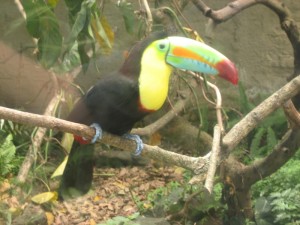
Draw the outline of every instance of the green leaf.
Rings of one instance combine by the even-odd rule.
[[[57,30],[53,29],[50,36],[46,29],[42,34],[41,38],[38,40],[39,58],[40,62],[45,68],[49,68],[55,64],[61,53],[62,42],[62,38],[60,32],[59,34],[58,28],[57,26]]]
[[[59,1],[60,0],[48,0],[47,2],[49,6],[52,6],[50,7],[55,8]]]
[[[82,2],[84,1],[82,0],[65,0],[65,2],[69,10],[69,15],[71,22],[72,25],[74,23],[74,19],[77,13],[80,11]]]
[[[44,1],[40,0],[35,1],[31,0],[23,0],[22,3],[27,17],[26,22],[26,26],[28,31],[34,38],[38,39],[38,43],[39,57],[40,63],[46,68],[51,67],[57,60],[60,55],[61,51],[62,43],[62,38],[61,34],[59,30],[59,26],[58,21],[55,15],[51,9]]]
[[[120,1],[120,4],[119,2],[118,6],[122,14],[124,21],[126,30],[129,34],[133,34],[134,33],[134,29],[136,24],[135,23],[136,21],[133,7],[131,3],[124,1]]]
[[[254,157],[256,157],[260,155],[260,150],[261,142],[265,133],[266,133],[266,129],[263,127],[259,127],[252,140],[250,148],[250,154]]]
[[[277,140],[274,130],[270,127],[268,127],[267,130],[267,147],[268,151],[272,151],[276,144],[277,144]]]
[[[91,45],[92,48],[95,53],[95,45],[94,38],[90,35],[89,30],[90,23],[91,19],[91,15],[96,6],[95,0],[84,0],[86,1],[82,1],[82,2],[79,12],[75,14],[71,14],[74,19],[74,23],[71,30],[67,43],[67,52],[70,51],[75,41],[77,41],[78,47],[78,52],[84,73],[87,69],[90,59],[86,51],[88,45]],[[78,10],[77,4],[76,6],[76,10]]]
[[[73,46],[74,42],[76,41],[78,36],[83,29],[84,29],[88,15],[87,17],[87,8],[83,6],[80,10],[78,14],[76,15],[75,20],[70,33],[69,36],[67,43],[70,47]]]
[[[12,141],[13,140],[13,136],[10,134],[3,139],[0,136],[0,177],[3,176],[5,176],[13,170],[15,166],[14,161],[15,156],[16,148]]]
[[[251,111],[254,107],[249,101],[245,91],[245,89],[242,83],[243,82],[239,82],[239,98],[241,109],[241,111],[245,114]]]

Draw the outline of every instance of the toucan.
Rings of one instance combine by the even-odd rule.
[[[135,123],[150,113],[159,110],[164,103],[168,95],[169,81],[173,68],[198,72],[205,74],[217,75],[225,79],[234,84],[238,84],[238,75],[236,67],[229,59],[219,52],[211,47],[205,44],[189,38],[176,36],[168,36],[163,32],[157,32],[149,35],[148,37],[134,45],[120,69],[105,76],[92,87],[87,92],[75,105],[67,120],[87,125],[92,125],[96,130],[96,136],[91,142],[95,142],[102,130],[117,135],[122,135],[127,134],[131,130]],[[71,151],[63,174],[58,192],[61,199],[67,198],[80,195],[87,193],[91,186],[93,175],[94,158],[93,153],[93,148],[72,147]],[[134,139],[139,143],[136,154],[140,153],[142,146],[140,139],[135,136],[125,136]],[[74,139],[81,144],[85,144],[91,141],[75,135]]]

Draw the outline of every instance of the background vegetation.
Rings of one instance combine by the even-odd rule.
[[[130,216],[122,216],[114,217],[100,224],[139,224],[138,219],[140,215],[160,217],[165,217],[172,221],[179,221],[183,224],[300,224],[300,179],[298,175],[300,171],[300,157],[299,150],[295,155],[291,154],[290,160],[275,173],[268,177],[263,176],[250,188],[252,193],[250,201],[254,217],[241,211],[246,210],[239,205],[238,186],[232,173],[222,171],[228,167],[221,165],[218,175],[215,179],[215,184],[212,195],[208,194],[205,188],[188,184],[193,175],[188,171],[183,170],[179,172],[182,179],[167,182],[162,186],[147,190],[145,196],[131,196],[138,210]],[[54,88],[55,100],[53,105],[49,104],[51,115],[62,118],[72,106],[74,101],[74,89],[80,93],[85,92],[75,83],[79,79],[72,75],[76,68],[80,67],[82,74],[86,73],[90,67],[95,67],[94,60],[111,53],[115,47],[114,30],[104,15],[105,9],[105,1],[87,0],[64,0],[68,13],[70,31],[66,34],[61,30],[62,22],[54,12],[59,1],[35,0],[37,1],[20,1],[25,12],[27,32],[36,40],[35,53],[38,63],[46,69],[55,73],[55,78],[50,81]],[[34,202],[42,206],[43,211],[48,213],[53,210],[52,216],[56,215],[53,209],[58,207],[55,201],[55,181],[49,179],[52,173],[59,165],[58,161],[62,161],[65,151],[70,148],[72,141],[51,130],[45,131],[46,135],[42,137],[39,149],[32,143],[41,131],[39,128],[32,128],[9,121],[0,119],[0,165],[1,199],[11,199],[0,204],[0,211],[6,224],[11,224],[13,220],[24,213],[25,202],[30,202],[28,198],[48,190],[47,197],[43,196]],[[131,1],[118,1],[117,6],[121,13],[126,31],[136,39],[140,39],[151,30],[164,29],[172,33],[181,33],[196,38],[202,38],[192,29],[187,29],[182,25],[184,18],[177,18],[178,13],[183,11],[188,1],[179,1],[175,3],[171,1],[154,1],[151,7],[154,21],[150,20],[145,8],[140,9]],[[289,126],[283,110],[278,110],[257,126],[235,149],[231,155],[238,164],[243,166],[252,165],[256,162],[265,158],[271,154],[279,143]],[[186,112],[179,115],[186,120],[185,126],[193,124],[196,131],[187,135],[195,138],[197,144],[188,153],[199,157],[199,148],[201,140],[199,133],[204,132],[212,136],[213,125],[217,123],[211,115],[214,110],[200,96],[201,107],[192,100],[187,105]],[[252,100],[247,94],[241,81],[239,85],[239,94],[234,101],[234,107],[224,107],[224,113],[227,117],[226,126],[227,131],[256,107],[265,96],[260,99]],[[166,140],[161,135],[169,132],[177,125],[171,124],[160,133],[147,137],[150,143],[161,143],[164,147],[184,153],[186,142],[174,144],[174,140]],[[185,82],[181,80],[175,80],[173,86],[173,99],[184,90],[174,87],[183,86]],[[32,170],[24,175],[24,159],[28,159],[28,152],[33,155],[31,162]],[[52,224],[50,215],[46,214],[47,219],[44,223]],[[14,206],[12,198],[17,196]],[[193,1],[196,7],[200,1]],[[250,190],[241,193],[246,196]],[[199,95],[198,90],[194,90],[195,94]],[[247,1],[236,1],[242,4]],[[236,169],[235,164],[230,164]],[[150,118],[148,122],[156,118]],[[164,16],[160,17],[162,11]]]

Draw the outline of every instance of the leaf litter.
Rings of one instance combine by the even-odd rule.
[[[150,165],[143,167],[104,168],[96,168],[94,177],[92,190],[84,196],[63,202],[64,203],[57,202],[50,212],[55,216],[52,225],[67,224],[90,225],[102,222],[114,217],[119,216],[127,217],[139,211],[138,204],[142,203],[143,207],[151,207],[150,202],[147,202],[147,194],[151,191],[160,187],[164,187],[171,181],[182,182],[182,171],[174,167],[163,167],[157,168]],[[112,176],[108,176],[105,174],[115,174]]]

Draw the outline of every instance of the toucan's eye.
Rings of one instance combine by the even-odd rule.
[[[164,43],[160,43],[158,47],[159,47],[160,50],[164,50],[166,46]]]
[[[163,51],[163,52],[167,51],[168,47],[168,42],[165,40],[160,40],[159,42],[158,40],[157,46],[158,50]]]

